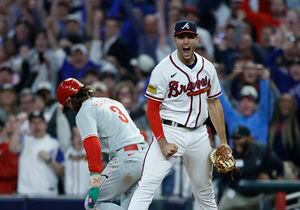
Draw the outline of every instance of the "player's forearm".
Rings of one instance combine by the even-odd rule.
[[[90,136],[83,141],[88,163],[89,171],[92,173],[98,173],[100,174],[102,170],[102,158],[100,142],[98,137],[94,136]]]
[[[161,118],[159,114],[159,110],[160,102],[159,102],[149,99],[147,105],[147,114],[150,127],[155,136],[157,140],[161,140],[159,139],[164,138],[164,134],[161,121]]]
[[[220,103],[219,99],[211,99],[209,100],[208,101],[208,109],[210,118],[214,126],[222,144],[227,144],[227,142],[225,130],[224,115],[222,107]]]

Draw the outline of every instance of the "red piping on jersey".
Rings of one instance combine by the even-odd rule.
[[[201,94],[199,94],[199,110],[198,114],[196,118],[196,120],[195,129],[197,126],[199,117],[201,113]],[[204,67],[204,61],[203,57],[201,57],[202,59],[202,66],[200,70],[197,74],[197,79],[200,79],[198,78],[200,73],[200,71],[201,73]],[[198,91],[201,93],[205,92],[207,89],[208,88],[203,88],[205,89],[201,89],[197,91],[194,92],[197,93],[198,93]]]
[[[156,97],[155,97],[146,93],[145,92],[145,96],[148,98],[150,98],[156,101],[160,101],[160,102],[164,99],[162,98],[163,99]]]
[[[92,137],[90,134],[90,136],[84,139],[83,142],[86,153],[86,155],[88,163],[89,171],[92,172],[97,173],[101,173],[102,169],[102,156],[101,151],[100,140],[97,136],[93,135]]]
[[[145,155],[143,162],[142,168],[141,175],[143,175],[145,164],[146,159],[149,151],[153,143],[153,141],[155,141],[154,137],[152,137],[152,141],[150,143]]]
[[[108,173],[104,175],[105,179],[103,179],[103,180],[99,187],[100,188],[105,184],[108,179],[109,175],[112,173],[113,169],[117,168],[115,167],[117,163],[115,160],[113,163],[113,165]],[[103,175],[102,176],[103,178]]]
[[[161,102],[156,101],[149,98],[148,100],[147,107],[147,113],[149,124],[149,125],[155,136],[158,141],[160,139],[165,136],[164,135],[163,129],[162,127],[161,118],[159,113],[159,109]]]
[[[178,66],[176,65],[172,58],[171,53],[169,57],[171,62],[178,70],[179,70],[187,76],[189,82],[191,82],[189,77],[187,73],[182,69]],[[190,104],[190,108],[187,120],[186,121],[185,126],[187,126],[187,124],[191,115],[192,109],[193,96],[192,94]],[[200,70],[197,74],[197,80],[198,78],[199,73],[203,70],[204,66],[204,61],[203,57],[201,57],[202,59],[202,66]],[[201,98],[200,100],[200,106],[201,104]],[[201,105],[200,107],[200,112],[201,110]],[[197,120],[196,123],[197,125]],[[199,96],[200,98],[200,95]],[[200,113],[199,114],[200,116]]]
[[[187,76],[189,82],[191,82],[189,77],[187,73],[178,66],[176,65],[172,58],[171,53],[169,57],[171,62],[178,70],[179,70]],[[189,112],[185,125],[186,126],[189,120],[192,110],[193,95],[192,97],[191,95],[190,108]]]

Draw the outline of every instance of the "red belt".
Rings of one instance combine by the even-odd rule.
[[[138,150],[138,148],[137,144],[130,144],[132,145],[128,145],[123,147],[124,149],[124,151],[137,150]]]

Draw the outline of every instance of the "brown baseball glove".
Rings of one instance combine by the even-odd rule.
[[[210,160],[218,172],[222,174],[225,174],[231,171],[236,170],[236,162],[232,154],[232,150],[231,149],[228,145],[223,144],[215,150],[214,148],[209,156],[209,158]]]

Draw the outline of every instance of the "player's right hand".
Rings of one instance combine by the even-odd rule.
[[[168,143],[165,138],[162,138],[158,140],[158,142],[160,146],[161,150],[163,154],[167,159],[173,155],[178,151],[178,148],[176,144],[172,143]]]
[[[93,208],[95,205],[98,197],[100,193],[100,189],[97,187],[94,187],[90,188],[90,189],[88,193],[88,204],[89,208]]]

